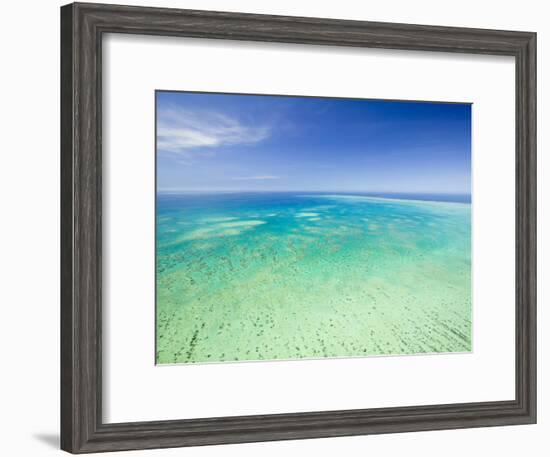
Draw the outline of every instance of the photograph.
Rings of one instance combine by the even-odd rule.
[[[156,364],[174,364],[288,360],[472,352],[471,247],[471,103],[462,103],[189,92],[159,90],[155,92],[156,127]]]

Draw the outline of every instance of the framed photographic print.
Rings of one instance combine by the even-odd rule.
[[[536,131],[535,82],[536,37],[534,33],[92,4],[71,4],[61,8],[61,169],[62,237],[61,314],[61,447],[77,453],[535,423],[536,419]]]

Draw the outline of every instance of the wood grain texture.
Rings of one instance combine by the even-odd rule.
[[[536,419],[536,71],[536,35],[532,33],[291,17],[90,4],[71,4],[61,8],[61,378],[61,448],[67,451],[77,453],[354,435],[534,423]],[[113,424],[102,424],[101,293],[101,175],[101,46],[103,34],[108,32],[341,46],[470,53],[514,56],[516,63],[516,399],[509,401],[355,410]]]

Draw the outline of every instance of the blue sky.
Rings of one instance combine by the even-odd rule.
[[[470,194],[471,169],[471,105],[457,104],[300,97],[213,94],[175,92],[157,92],[157,186],[159,191],[290,191],[294,190],[323,191],[402,193],[437,193]]]

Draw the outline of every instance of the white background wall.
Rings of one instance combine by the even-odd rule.
[[[59,393],[59,202],[59,6],[63,3],[55,0],[28,0],[2,5],[0,88],[0,149],[2,156],[0,171],[0,202],[3,216],[0,226],[0,330],[2,362],[2,375],[0,379],[0,417],[2,434],[0,455],[41,457],[58,454]],[[125,455],[248,456],[267,455],[338,455],[431,456],[498,455],[502,457],[524,454],[533,457],[548,455],[550,446],[550,397],[547,392],[550,364],[542,362],[550,346],[550,338],[541,330],[550,326],[550,315],[545,308],[547,287],[543,284],[550,279],[550,271],[546,262],[548,243],[543,234],[548,228],[548,210],[544,196],[550,193],[550,162],[544,155],[548,140],[550,96],[544,80],[548,78],[548,49],[550,45],[550,16],[544,2],[534,0],[512,1],[484,1],[388,0],[384,2],[272,0],[268,1],[234,0],[229,3],[221,0],[185,1],[131,0],[136,5],[161,6],[307,16],[534,31],[538,32],[539,134],[539,425],[526,426],[283,442],[137,452]]]

